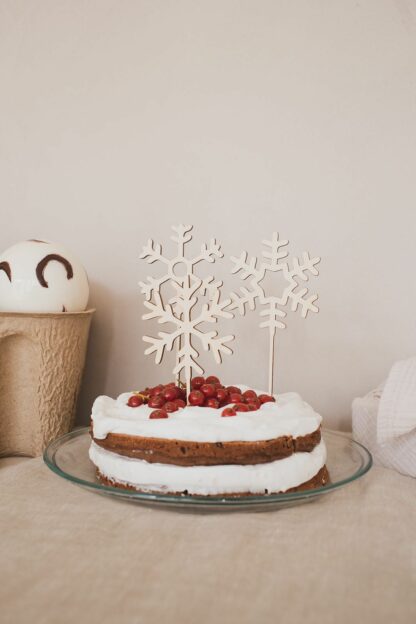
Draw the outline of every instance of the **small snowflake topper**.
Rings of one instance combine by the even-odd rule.
[[[188,259],[185,254],[185,247],[192,239],[192,225],[171,226],[174,233],[170,238],[177,246],[176,254],[171,260],[162,255],[162,246],[150,239],[139,256],[150,264],[158,262],[164,265],[164,274],[156,279],[149,277],[143,282],[139,283],[142,292],[145,296],[144,306],[150,311],[142,316],[143,320],[157,319],[159,324],[172,324],[171,332],[159,332],[157,337],[143,336],[143,340],[150,344],[144,354],[155,354],[155,361],[158,365],[162,360],[165,350],[170,351],[177,345],[176,365],[173,371],[179,381],[182,371],[189,394],[192,374],[205,372],[197,361],[199,354],[192,342],[198,341],[205,351],[211,351],[217,363],[220,363],[222,354],[231,354],[233,350],[226,344],[235,338],[231,334],[220,338],[216,330],[206,331],[200,326],[206,323],[216,323],[219,318],[233,319],[233,314],[225,309],[232,303],[230,298],[221,301],[221,291],[222,283],[211,276],[202,279],[195,274],[195,266],[202,262],[214,263],[216,259],[224,257],[219,245],[214,238],[207,244],[202,244],[198,255]],[[163,286],[172,286],[173,296],[165,303],[162,296]]]
[[[265,318],[260,327],[269,329],[269,394],[273,394],[274,360],[274,341],[277,327],[283,330],[286,326],[283,320],[287,313],[284,309],[289,303],[293,312],[300,308],[302,317],[306,318],[309,311],[318,312],[319,310],[315,303],[319,296],[315,294],[309,295],[309,288],[300,286],[299,281],[307,282],[309,275],[317,276],[319,272],[316,266],[320,261],[319,257],[311,258],[308,252],[304,252],[301,259],[294,257],[291,266],[287,260],[288,252],[284,249],[288,244],[289,240],[279,240],[279,234],[274,231],[271,241],[263,240],[262,244],[267,248],[262,253],[263,261],[259,262],[257,257],[248,258],[247,252],[243,251],[238,258],[231,257],[233,265],[232,274],[240,273],[241,280],[249,280],[249,287],[240,287],[240,293],[231,292],[231,302],[228,310],[238,310],[243,316],[246,311],[246,305],[251,311],[256,308],[257,303],[265,308],[260,311],[260,316]],[[268,272],[280,272],[287,284],[280,296],[276,294],[267,296],[261,283],[265,278]]]

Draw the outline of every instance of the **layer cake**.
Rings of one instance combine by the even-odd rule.
[[[267,494],[322,487],[328,480],[325,443],[321,437],[321,417],[296,393],[281,394],[249,411],[238,411],[230,417],[224,417],[224,406],[218,407],[187,405],[163,417],[154,416],[155,411],[145,403],[132,408],[129,404],[136,393],[124,393],[115,400],[105,396],[98,397],[93,406],[91,420],[92,441],[89,454],[97,470],[98,478],[107,485],[146,492],[203,496],[233,496]],[[236,386],[243,396],[247,389],[243,386]]]

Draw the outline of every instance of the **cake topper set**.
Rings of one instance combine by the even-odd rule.
[[[142,316],[143,320],[156,320],[161,324],[170,324],[171,331],[160,331],[157,337],[143,336],[143,340],[150,345],[145,350],[146,355],[154,354],[156,364],[160,364],[165,351],[176,349],[175,365],[173,370],[178,382],[184,378],[188,394],[193,373],[203,374],[204,370],[198,361],[199,352],[195,345],[211,352],[216,362],[221,363],[222,355],[233,354],[229,344],[234,339],[233,335],[219,336],[217,331],[205,329],[205,324],[216,324],[221,319],[232,319],[235,312],[245,315],[246,309],[253,310],[260,307],[260,328],[268,329],[269,345],[269,357],[268,392],[273,395],[276,329],[284,329],[288,305],[293,312],[299,309],[303,318],[310,312],[319,312],[315,303],[319,295],[309,293],[309,288],[305,284],[311,276],[318,276],[319,257],[311,258],[308,252],[303,253],[301,259],[295,256],[289,261],[287,247],[289,240],[280,240],[277,232],[272,233],[271,240],[262,241],[261,259],[244,251],[237,257],[231,256],[232,274],[239,274],[240,279],[247,282],[247,286],[241,286],[237,292],[231,292],[228,298],[222,299],[221,292],[223,282],[212,276],[201,278],[196,273],[196,266],[203,262],[213,263],[224,256],[215,238],[207,244],[203,243],[198,254],[190,258],[186,254],[186,246],[192,239],[193,225],[172,226],[173,234],[170,238],[176,245],[176,255],[170,259],[162,254],[162,245],[150,239],[144,247],[140,256],[150,264],[158,262],[163,265],[163,275],[158,278],[149,277],[138,283],[145,298],[144,304],[148,311]],[[264,281],[268,273],[282,275],[285,285],[282,290],[274,289],[272,294],[266,294]],[[171,289],[170,296],[165,295],[168,285]]]

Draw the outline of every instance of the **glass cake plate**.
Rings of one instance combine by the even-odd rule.
[[[305,491],[265,495],[253,495],[237,497],[195,497],[188,495],[175,495],[137,492],[104,485],[97,480],[94,466],[88,457],[88,450],[91,440],[88,428],[80,428],[62,436],[50,443],[44,453],[44,461],[49,468],[59,476],[71,482],[98,493],[137,503],[163,507],[188,509],[194,511],[202,511],[247,510],[254,511],[269,510],[312,501],[316,498],[334,491],[358,479],[367,473],[372,465],[372,458],[370,453],[364,446],[353,440],[346,434],[323,429],[323,437],[327,446],[328,456],[326,464],[330,475],[330,483],[322,487]]]

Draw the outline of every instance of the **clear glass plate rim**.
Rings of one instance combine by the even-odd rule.
[[[174,505],[187,503],[197,506],[217,505],[228,506],[244,506],[282,502],[313,497],[331,492],[362,477],[369,471],[373,464],[373,459],[371,453],[365,446],[340,432],[323,429],[324,434],[342,439],[359,449],[361,462],[359,467],[348,477],[315,489],[287,493],[233,497],[211,497],[183,495],[178,496],[166,494],[138,492],[131,491],[104,485],[96,481],[89,481],[70,474],[61,469],[54,460],[57,451],[66,441],[77,438],[89,433],[89,427],[81,427],[59,437],[50,443],[46,448],[43,455],[43,459],[48,468],[53,472],[64,479],[88,489],[121,497],[150,502],[161,502]]]

